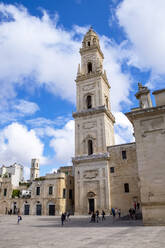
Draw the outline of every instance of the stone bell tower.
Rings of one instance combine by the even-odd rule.
[[[83,39],[82,46],[80,49],[81,59],[81,63],[78,67],[76,82],[77,90],[77,97],[76,101],[77,111],[72,115],[75,119],[75,158],[74,156],[73,161],[75,172],[75,212],[78,214],[86,214],[89,212],[99,209],[104,209],[108,211],[110,207],[109,177],[108,162],[110,158],[107,150],[107,146],[114,145],[114,125],[115,119],[111,112],[111,109],[109,95],[110,86],[107,79],[106,72],[103,68],[103,61],[104,57],[99,44],[99,39],[96,33],[95,33],[91,27]]]
[[[32,159],[31,162],[30,177],[30,179],[31,181],[39,177],[39,159]]]

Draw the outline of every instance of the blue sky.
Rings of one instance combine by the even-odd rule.
[[[91,25],[99,35],[101,47],[105,57],[104,64],[111,87],[110,95],[112,106],[112,111],[116,118],[115,134],[116,144],[134,141],[132,135],[133,130],[131,125],[123,114],[139,104],[134,96],[137,90],[137,85],[139,81],[153,90],[164,88],[165,70],[165,23],[164,14],[165,4],[164,0],[65,0],[29,0],[15,1],[9,0],[0,2],[0,81],[1,88],[0,103],[0,164],[10,165],[15,162],[25,165],[25,177],[28,178],[31,158],[36,157],[40,159],[41,169],[41,175],[52,171],[60,166],[71,164],[71,158],[74,154],[74,121],[71,113],[76,110],[75,100],[76,100],[75,82],[77,67],[80,62],[79,50],[83,36]]]

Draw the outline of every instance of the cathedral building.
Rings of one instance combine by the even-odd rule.
[[[29,182],[23,182],[22,170],[22,166],[14,165],[8,168],[4,166],[0,169],[0,214],[6,214],[11,208],[14,214],[19,209],[22,214],[42,215],[59,215],[63,212],[68,211],[77,215],[86,215],[96,210],[105,211],[108,215],[113,207],[121,209],[122,216],[128,214],[129,209],[134,207],[138,202],[140,206],[139,213],[142,213],[144,225],[161,225],[165,224],[165,120],[165,89],[154,91],[156,106],[153,106],[150,94],[150,90],[138,83],[138,91],[135,95],[139,102],[139,106],[132,109],[126,115],[133,125],[134,129],[135,142],[119,145],[115,145],[114,131],[115,118],[111,111],[110,86],[103,65],[104,57],[100,47],[98,35],[91,27],[84,37],[80,51],[81,59],[81,63],[78,67],[76,82],[76,110],[73,114],[75,121],[75,155],[73,159],[73,166],[67,167],[60,167],[57,173],[48,174],[43,177],[39,176],[39,159],[32,159],[30,177]]]
[[[153,92],[156,102],[156,107],[153,108],[149,89],[139,84],[139,90],[135,95],[139,102],[139,107],[133,109],[126,115],[133,125],[136,143],[131,143],[119,145],[115,145],[114,136],[114,127],[115,119],[111,111],[110,98],[109,94],[110,86],[103,65],[103,61],[104,57],[99,44],[99,37],[91,27],[84,37],[80,51],[81,63],[78,67],[76,82],[77,97],[76,102],[76,111],[73,115],[75,122],[75,156],[73,160],[75,187],[75,214],[86,214],[93,211],[100,210],[105,210],[108,214],[112,208],[120,208],[123,215],[128,214],[129,208],[135,206],[136,203],[140,203],[140,211],[142,211],[143,219],[144,224],[165,224],[165,168],[164,164],[165,158],[165,89],[159,90]]]

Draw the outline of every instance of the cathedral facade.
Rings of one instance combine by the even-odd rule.
[[[133,125],[134,129],[135,143],[131,143],[119,145],[115,145],[114,136],[114,127],[115,119],[111,111],[110,98],[109,94],[110,86],[106,76],[106,72],[103,68],[103,61],[104,57],[99,44],[99,38],[91,27],[84,37],[80,50],[81,58],[81,63],[78,67],[76,82],[77,95],[76,104],[77,109],[73,116],[75,120],[75,156],[73,160],[75,187],[75,214],[86,214],[95,210],[110,212],[112,208],[120,208],[123,215],[128,214],[128,210],[136,204],[134,203],[139,203],[143,218],[143,223],[147,225],[160,225],[165,224],[165,120],[165,89],[153,92],[157,106],[153,107],[150,95],[150,90],[139,83],[139,89],[135,96],[139,101],[139,107],[133,109],[126,115]]]

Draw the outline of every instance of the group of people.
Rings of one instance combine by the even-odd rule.
[[[113,217],[113,221],[116,217],[117,215],[119,219],[121,216],[121,209],[116,208],[112,208],[111,211],[112,212],[110,213]]]
[[[61,225],[63,226],[65,222],[71,221],[70,220],[70,213],[68,212],[64,212],[66,213],[62,213],[61,216]]]
[[[140,204],[141,203],[137,202],[138,203],[134,202],[133,207],[129,209],[129,213],[130,219],[136,219],[136,211],[140,209]]]
[[[10,209],[8,210],[6,207],[5,214],[8,215],[6,214],[10,215],[14,214],[18,214],[20,210],[19,208],[15,208],[14,210]]]
[[[105,212],[106,211],[102,210],[101,215],[101,219],[100,218],[100,214],[98,209],[96,212],[92,212],[91,215],[90,223],[91,222],[97,222],[98,223],[102,218],[102,221],[106,220],[105,219]]]

